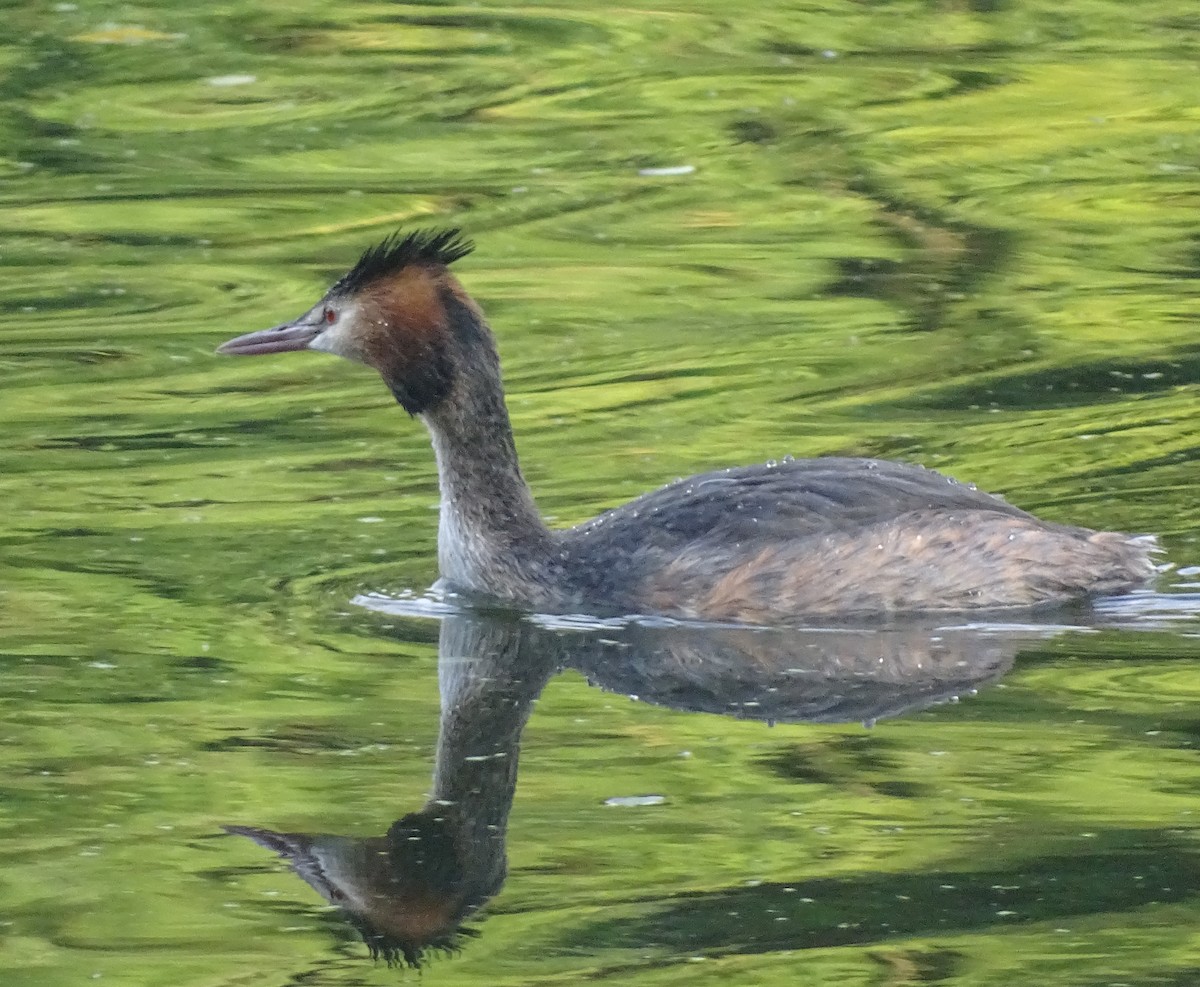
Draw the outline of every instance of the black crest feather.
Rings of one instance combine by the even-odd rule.
[[[475,244],[464,238],[459,228],[418,230],[405,234],[396,232],[365,251],[356,263],[334,286],[334,291],[351,294],[380,278],[389,276],[411,265],[418,264],[448,265],[471,253]]]

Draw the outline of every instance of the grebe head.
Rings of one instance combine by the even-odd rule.
[[[450,393],[459,359],[458,344],[485,342],[483,349],[494,352],[479,309],[449,272],[447,266],[471,252],[474,246],[455,229],[395,233],[367,250],[314,307],[293,321],[233,338],[220,346],[217,353],[233,355],[259,355],[309,349],[332,353],[377,369],[406,411],[414,415],[430,410]],[[464,341],[464,330],[476,339]]]

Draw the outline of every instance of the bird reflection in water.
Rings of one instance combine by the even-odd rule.
[[[506,829],[516,785],[520,737],[535,699],[554,673],[574,667],[597,687],[677,710],[728,714],[769,723],[874,721],[949,700],[999,678],[1008,670],[1020,645],[1055,628],[950,628],[916,624],[859,629],[771,630],[631,624],[599,630],[546,625],[518,617],[458,613],[444,617],[439,636],[440,725],[432,795],[424,807],[395,821],[383,836],[367,838],[280,832],[245,825],[226,828],[276,853],[359,930],[373,957],[416,967],[432,951],[457,951],[465,937],[478,934],[462,923],[500,890],[506,876]]]

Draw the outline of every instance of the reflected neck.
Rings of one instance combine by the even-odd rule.
[[[498,891],[506,870],[506,827],[516,788],[521,734],[537,696],[558,667],[559,654],[542,645],[536,629],[520,620],[501,620],[452,615],[445,618],[440,629],[438,675],[441,709],[433,789],[427,811],[455,821],[459,860],[477,901]]]

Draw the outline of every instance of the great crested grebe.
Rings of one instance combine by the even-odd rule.
[[[921,467],[879,460],[829,457],[732,468],[679,480],[568,530],[551,530],[543,523],[521,472],[505,404],[497,349],[482,312],[447,267],[474,249],[456,229],[395,234],[369,249],[314,307],[294,321],[234,338],[217,349],[223,354],[256,355],[311,349],[332,353],[375,368],[405,411],[422,419],[432,436],[441,496],[437,554],[443,580],[450,588],[528,610],[604,614],[654,614],[680,618],[765,624],[812,616],[1026,607],[1130,590],[1153,576],[1154,539],[1045,522],[991,495]]]

